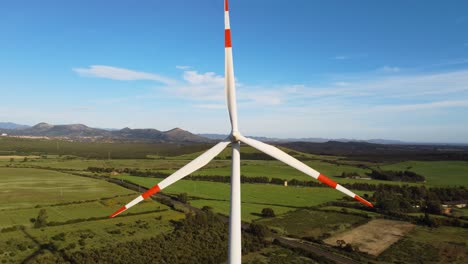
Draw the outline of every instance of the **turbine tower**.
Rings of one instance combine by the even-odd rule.
[[[240,168],[240,142],[248,145],[298,170],[331,187],[345,194],[370,207],[374,207],[372,204],[354,193],[293,157],[275,147],[253,139],[245,137],[239,132],[237,118],[237,109],[235,83],[233,64],[232,47],[229,14],[228,0],[224,0],[225,26],[225,88],[227,103],[231,126],[231,132],[227,139],[220,142],[201,155],[142,194],[112,214],[109,218],[112,218],[188,175],[196,171],[206,165],[230,144],[232,145],[231,189],[231,200],[229,230],[229,264],[241,264],[241,211]]]

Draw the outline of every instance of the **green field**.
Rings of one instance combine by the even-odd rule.
[[[326,234],[331,234],[344,231],[349,228],[354,224],[364,223],[368,220],[363,217],[335,212],[326,212],[315,210],[302,209],[273,218],[261,220],[257,222],[267,225],[281,234],[290,235],[297,237],[311,237],[318,238]]]
[[[312,260],[306,257],[305,257],[298,253],[288,249],[273,245],[268,247],[261,250],[257,252],[250,253],[242,257],[242,263],[249,264],[268,264],[272,263],[279,264],[291,264],[289,263],[298,264],[304,264],[317,263]]]
[[[269,205],[277,205],[293,207],[307,207],[319,205],[325,202],[335,200],[345,196],[338,192],[330,188],[312,187],[286,187],[278,185],[264,184],[242,184],[241,196],[244,203],[251,203]],[[171,194],[186,193],[190,196],[200,198],[204,198],[220,200],[230,200],[230,185],[226,183],[208,182],[198,181],[182,180],[162,190],[164,193]],[[117,177],[140,185],[149,188],[156,184],[160,179],[122,175]]]
[[[335,206],[323,206],[319,208],[321,209],[319,210],[326,211],[330,211],[350,213],[356,213],[366,215],[369,217],[377,217],[381,216],[380,214],[373,212],[366,211],[353,208],[347,208]]]
[[[429,185],[438,186],[456,185],[459,186],[468,186],[468,162],[460,161],[433,161],[429,162],[421,161],[408,161],[404,162],[382,166],[380,167],[384,170],[396,170],[398,171],[409,170],[422,175],[426,177],[426,180]]]
[[[389,262],[412,263],[465,263],[468,258],[468,229],[449,227],[430,228],[417,226],[413,231],[409,233],[406,237],[382,253],[382,255],[377,259]]]
[[[99,199],[105,197],[112,197],[118,195],[125,195],[133,192],[118,186],[114,185],[98,180],[80,177],[64,173],[46,170],[34,169],[0,168],[0,209],[33,207],[37,205],[63,203],[67,202]]]
[[[250,222],[254,220],[262,219],[263,218],[260,214],[263,209],[268,207],[273,209],[276,215],[280,215],[286,213],[297,209],[293,207],[284,206],[268,205],[257,204],[244,202],[241,205],[241,215],[242,221]],[[224,215],[229,215],[230,205],[229,201],[208,200],[202,199],[195,200],[191,200],[190,204],[201,209],[203,206],[207,206],[211,207],[214,212],[223,214]]]
[[[259,214],[263,208],[269,207],[274,209],[277,214],[282,214],[300,208],[315,206],[331,201],[338,200],[344,196],[335,190],[329,188],[311,187],[286,187],[278,185],[264,184],[242,184],[241,188],[242,210],[242,218],[245,222],[262,218]],[[210,206],[216,212],[228,215],[230,207],[230,185],[226,183],[181,180],[163,190],[163,193],[174,195],[181,193],[187,193],[190,198],[190,203],[197,207]],[[160,179],[122,175],[117,177],[148,188],[160,181]],[[358,191],[359,194],[363,193]]]
[[[177,169],[188,163],[188,161],[182,160],[163,160],[141,159],[113,159],[109,160],[105,159],[100,160],[92,159],[87,159],[76,157],[70,157],[66,158],[56,158],[38,159],[25,162],[14,162],[14,166],[38,166],[46,168],[80,170],[85,170],[89,167],[114,168],[119,169],[127,168],[136,169],[165,170],[170,169]]]
[[[139,194],[135,194],[127,195],[108,199],[104,199],[88,202],[82,202],[65,205],[49,206],[45,205],[40,208],[8,209],[0,211],[2,215],[0,219],[0,229],[15,225],[22,225],[28,227],[32,227],[33,225],[30,220],[32,218],[37,218],[39,211],[43,208],[45,208],[47,212],[49,222],[59,222],[63,223],[75,219],[86,219],[96,217],[107,217],[122,205],[126,203]],[[158,210],[168,209],[168,207],[155,202],[151,198],[141,203],[130,212],[133,213],[150,212]],[[125,215],[129,212],[125,212],[121,215]]]
[[[61,226],[54,226],[41,229],[31,229],[27,231],[41,243],[55,243],[59,249],[65,248],[74,242],[78,246],[74,249],[100,247],[106,244],[116,243],[115,241],[123,242],[131,240],[149,238],[156,235],[173,230],[173,226],[169,220],[176,220],[184,218],[184,214],[171,210],[140,215],[119,217],[110,219],[91,221]],[[53,237],[61,233],[65,233],[65,241],[53,239]],[[88,234],[85,239],[85,245],[80,247],[78,242],[83,238],[82,233]]]
[[[121,241],[140,240],[173,230],[172,220],[178,220],[184,218],[185,214],[172,210],[164,205],[149,199],[140,204],[131,211],[122,213],[118,218],[108,219],[109,215],[139,194],[122,187],[100,180],[76,176],[70,174],[40,169],[18,168],[0,168],[0,184],[2,188],[0,192],[0,231],[0,263],[21,263],[29,256],[35,253],[41,247],[52,248],[66,252],[99,247],[113,244],[117,240]],[[36,218],[43,208],[47,213],[47,226],[35,229],[32,220]]]
[[[20,263],[30,255],[39,249],[39,245],[38,245],[32,240],[21,230],[4,233],[0,233],[0,263]]]
[[[188,146],[184,145],[119,143],[115,144],[16,139],[0,139],[0,152],[4,154],[0,160],[0,231],[0,263],[19,263],[42,248],[56,248],[45,252],[44,256],[62,250],[66,253],[112,245],[119,241],[137,241],[174,230],[174,220],[183,219],[185,215],[153,200],[148,199],[113,219],[108,220],[107,216],[136,197],[138,193],[106,181],[109,176],[135,183],[148,188],[163,180],[159,178],[129,176],[125,174],[95,173],[88,171],[88,167],[112,168],[119,169],[129,168],[144,171],[172,173],[209,148],[210,144]],[[319,238],[347,230],[372,218],[383,217],[378,211],[370,212],[353,208],[323,205],[327,202],[341,200],[345,195],[330,188],[285,186],[272,184],[254,184],[244,183],[241,190],[242,204],[242,220],[248,222],[255,221],[266,225],[282,235]],[[363,169],[361,165],[388,170],[409,170],[425,176],[427,183],[412,183],[408,185],[443,186],[468,186],[468,162],[456,161],[410,161],[390,164],[355,161],[340,157],[307,154],[282,148],[287,152],[340,183],[403,184],[409,183],[337,178],[342,173],[356,173],[364,177],[371,169]],[[420,261],[446,263],[460,263],[467,258],[468,234],[465,229],[444,226],[436,229],[430,229],[419,226],[405,238],[391,247],[374,261],[414,263]],[[208,205],[215,212],[228,215],[230,208],[230,184],[206,181],[182,180],[161,191],[165,195],[175,196],[181,193],[188,193],[188,204],[200,208]],[[242,175],[249,177],[263,177],[305,181],[314,180],[278,161],[267,159],[263,161],[254,148],[242,146]],[[252,254],[244,260],[250,263],[269,262],[281,259],[286,261],[292,258],[299,263],[308,263],[300,254],[274,246]],[[193,175],[226,176],[231,175],[230,149],[226,149],[214,160]],[[33,220],[37,217],[40,209],[46,209],[49,226],[34,228]],[[260,214],[263,208],[272,208],[277,215],[273,218],[265,218]],[[455,209],[456,216],[467,216],[468,209]],[[104,176],[100,179],[78,176],[71,173]],[[373,192],[354,191],[360,195]],[[177,209],[188,209],[177,204]],[[348,202],[352,206],[358,202]],[[15,155],[14,161],[9,160]]]
[[[275,160],[270,161],[252,160],[248,160],[246,161],[242,161],[241,174],[246,176],[253,177],[264,176],[270,178],[279,178],[289,180],[293,179],[302,180],[314,180],[311,177],[285,164]],[[337,176],[344,172],[352,173],[353,172],[363,175],[371,171],[351,166],[343,165],[337,165],[320,161],[305,161],[304,163],[326,175],[333,176]],[[209,166],[193,174],[195,175],[216,175],[229,176],[231,172],[230,165],[230,161],[224,164],[224,166],[219,165]]]

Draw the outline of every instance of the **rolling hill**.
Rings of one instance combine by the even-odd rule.
[[[65,139],[80,141],[103,141],[107,142],[118,141],[145,142],[170,143],[172,142],[181,143],[208,143],[213,141],[207,138],[196,135],[182,129],[176,128],[166,131],[160,131],[156,129],[138,129],[124,128],[120,130],[115,130],[111,131],[103,129],[89,127],[85,125],[81,124],[54,125],[42,122],[34,126],[20,129],[11,129],[0,128],[0,132],[3,133],[14,136],[35,137],[43,137]]]

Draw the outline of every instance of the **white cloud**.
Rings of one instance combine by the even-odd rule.
[[[274,109],[287,109],[294,106],[297,113],[302,107],[306,113],[310,111],[309,105],[314,105],[314,112],[321,113],[326,115],[368,110],[392,112],[411,111],[466,106],[467,101],[459,101],[458,95],[468,91],[468,70],[448,72],[406,75],[398,74],[399,68],[386,66],[382,70],[395,72],[393,76],[384,76],[374,73],[363,74],[358,78],[354,77],[351,81],[344,78],[326,85],[319,86],[295,85],[280,85],[272,87],[250,85],[237,82],[237,95],[241,108],[246,109],[265,107],[274,107]],[[164,86],[156,88],[152,94],[145,94],[142,98],[153,98],[173,97],[195,102],[192,106],[196,108],[213,109],[220,109],[225,107],[225,100],[224,77],[213,72],[200,73],[194,70],[184,70],[180,79],[175,80],[156,74],[136,71],[108,66],[92,66],[86,69],[73,69],[81,75],[122,80],[152,80],[160,82],[164,81]],[[117,98],[109,100],[122,100],[122,98]],[[358,104],[355,100],[362,101]]]
[[[442,108],[461,107],[468,107],[468,100],[450,100],[446,101],[437,101],[426,103],[409,104],[391,105],[382,105],[372,108],[373,111],[396,112],[402,112],[422,110],[429,110]]]
[[[335,83],[334,84],[334,85],[339,86],[347,86],[350,84],[347,82],[337,82]]]
[[[406,75],[379,76],[365,75],[352,79],[358,79],[358,81],[339,81],[347,84],[345,86],[337,85],[337,84],[321,86],[296,86],[296,94],[302,97],[319,97],[332,96],[336,98],[364,97],[393,98],[409,98],[435,96],[437,95],[454,96],[458,93],[468,91],[468,70],[460,70],[451,72],[433,73]]]
[[[177,65],[176,68],[182,70],[188,70],[192,68],[191,66],[181,65]]]
[[[224,77],[216,74],[212,72],[202,73],[201,74],[196,71],[184,71],[182,78],[184,80],[174,85],[168,85],[163,89],[167,92],[187,99],[196,100],[224,100]]]
[[[202,101],[214,101],[219,102],[218,105],[225,102],[225,88],[224,77],[213,72],[199,73],[196,71],[184,71],[183,78],[184,81],[172,86],[165,87],[165,91],[175,94],[186,99]],[[265,89],[264,87],[245,86],[237,81],[237,96],[240,102],[244,104],[263,105],[278,105],[282,103],[281,97],[284,93],[283,88],[278,91]],[[210,104],[201,106],[207,106],[212,104]]]
[[[194,70],[184,70],[181,80],[174,80],[155,73],[140,72],[128,69],[114,67],[110,66],[93,65],[88,68],[78,68],[72,69],[81,76],[89,76],[117,80],[150,80],[164,83],[163,90],[170,95],[180,97],[188,100],[217,102],[218,103],[224,103],[225,98],[224,83],[224,77],[213,72],[200,73]],[[237,83],[237,87],[241,87],[238,92],[238,96],[240,101],[262,105],[277,105],[281,103],[281,91],[269,91],[263,88],[242,87],[242,84]],[[201,104],[200,106],[205,108],[209,107],[213,107],[213,104]],[[121,98],[107,99],[112,102],[121,100]],[[188,66],[176,66],[181,69],[188,69]],[[244,89],[250,92],[243,92]],[[147,98],[148,94],[143,97]]]
[[[226,105],[224,104],[199,104],[194,106],[198,108],[209,109],[225,109],[226,107]]]
[[[160,82],[166,84],[170,84],[174,83],[174,80],[157,74],[144,72],[135,71],[126,69],[109,66],[101,65],[92,65],[87,68],[75,68],[72,70],[82,76],[103,78],[117,80],[148,80]]]
[[[379,71],[387,73],[395,73],[400,72],[400,68],[398,67],[385,66],[377,70]]]
[[[356,59],[366,57],[369,55],[365,53],[352,53],[354,54],[337,55],[333,57],[332,58],[332,59],[337,60],[345,60]]]
[[[349,59],[349,56],[341,55],[337,55],[339,56],[336,56],[332,59],[339,60],[344,60]]]

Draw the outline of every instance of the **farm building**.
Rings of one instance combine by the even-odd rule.
[[[464,208],[466,207],[468,202],[466,201],[446,201],[448,202],[443,202],[442,205],[443,208]]]

